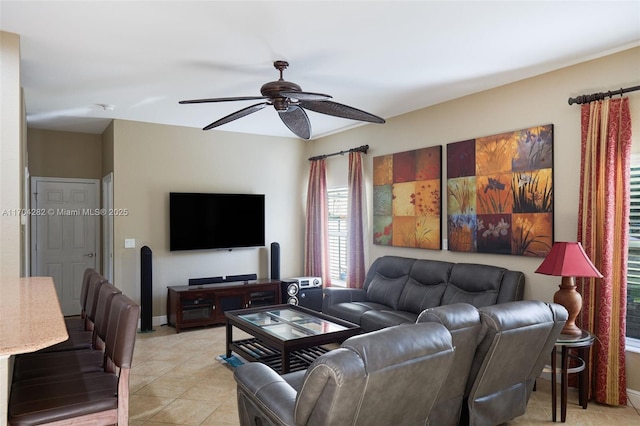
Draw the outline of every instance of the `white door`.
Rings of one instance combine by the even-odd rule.
[[[33,177],[31,182],[32,194],[31,229],[32,241],[32,276],[49,276],[53,278],[64,315],[76,315],[80,313],[80,295],[83,275],[86,268],[97,268],[99,220],[100,216],[99,203],[99,180],[87,179],[62,179]]]

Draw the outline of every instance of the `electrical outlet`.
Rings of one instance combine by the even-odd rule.
[[[124,247],[127,248],[135,248],[135,239],[125,239],[124,242]]]

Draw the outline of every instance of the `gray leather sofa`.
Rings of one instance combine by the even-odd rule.
[[[430,412],[453,363],[454,353],[450,334],[442,324],[432,323],[406,324],[352,337],[344,342],[340,348],[329,352],[317,358],[301,376],[297,374],[280,376],[268,366],[258,363],[245,364],[236,369],[234,375],[237,385],[238,408],[241,425],[367,425],[426,425]],[[295,386],[287,381],[288,377],[302,378]]]
[[[506,302],[522,300],[523,296],[525,278],[523,273],[489,265],[450,262],[389,256],[384,256],[375,260],[368,272],[362,289],[325,288],[322,309],[324,313],[358,324],[366,332],[404,323],[414,323],[423,310],[443,305],[466,303],[478,308]]]

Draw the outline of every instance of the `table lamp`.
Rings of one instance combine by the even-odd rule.
[[[554,303],[558,303],[566,308],[569,314],[565,325],[561,333],[567,335],[582,335],[582,330],[575,323],[576,318],[580,311],[582,306],[582,297],[576,290],[575,277],[593,277],[602,278],[603,276],[589,259],[582,246],[579,242],[556,242],[547,256],[535,272],[548,275],[561,276],[562,280],[558,290],[554,295]]]

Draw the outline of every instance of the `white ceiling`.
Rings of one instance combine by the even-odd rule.
[[[332,94],[333,100],[387,118],[640,45],[640,1],[212,1],[0,1],[0,29],[21,35],[22,78],[29,127],[96,133],[101,133],[112,118],[200,128],[255,101],[189,105],[178,105],[178,100],[216,97],[259,96],[260,85],[279,78],[272,61],[282,59],[291,63],[283,78],[301,85],[304,91]],[[271,106],[213,130],[293,137]],[[348,129],[362,123],[309,112],[313,138]],[[567,87],[567,96],[582,94],[573,92],[582,88]],[[115,105],[112,111],[103,109],[100,104]],[[601,90],[610,89],[605,75]]]

